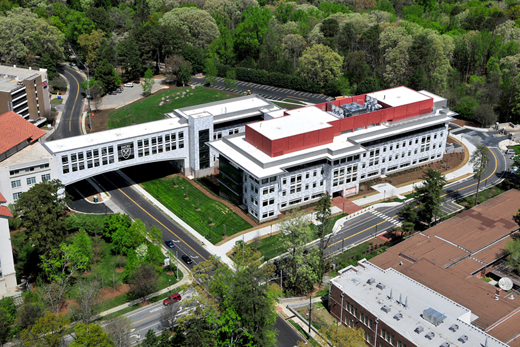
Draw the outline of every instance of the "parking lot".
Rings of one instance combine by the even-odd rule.
[[[249,90],[254,94],[258,95],[266,99],[274,101],[281,101],[289,99],[290,100],[299,102],[303,104],[312,104],[321,103],[335,99],[326,95],[303,92],[275,87],[246,82],[237,81],[237,87],[236,89],[224,87],[224,78],[217,78],[218,84],[213,84],[209,87],[244,94]],[[205,78],[193,78],[190,85],[203,85],[205,82]]]
[[[110,109],[120,107],[133,102],[144,96],[143,95],[142,83],[139,84],[136,84],[132,87],[123,87],[123,92],[113,95],[108,94],[102,98],[102,102],[97,109]],[[154,84],[152,88],[152,93],[163,88],[169,88],[166,86],[159,83],[163,80],[156,79]]]

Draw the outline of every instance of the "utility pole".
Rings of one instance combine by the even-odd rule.
[[[311,318],[312,314],[312,293],[309,297],[309,338],[311,335],[311,324],[312,316]]]
[[[281,299],[283,296],[283,270],[280,270],[280,281],[281,295]]]

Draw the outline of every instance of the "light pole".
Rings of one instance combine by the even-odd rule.
[[[88,109],[89,125],[89,129],[92,129],[91,122],[91,115],[90,98],[91,100],[89,81],[89,71],[88,64],[85,64],[87,69],[87,95]]]
[[[171,296],[171,279],[167,279],[169,280],[169,292]]]
[[[177,250],[176,253],[176,274],[177,282],[179,278],[178,277],[178,259]]]
[[[386,202],[386,190],[384,190],[384,202]]]

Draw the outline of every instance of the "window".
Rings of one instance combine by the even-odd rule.
[[[36,182],[36,181],[35,177],[31,177],[27,178],[27,184],[30,185],[35,184]]]
[[[13,193],[13,200],[18,200],[20,197],[22,193],[20,192],[16,192],[18,193]]]
[[[61,158],[62,160],[62,164],[68,164],[68,156],[62,156]]]
[[[41,176],[41,180],[43,181],[47,181],[50,180],[50,174],[45,174]]]
[[[269,193],[274,193],[275,191],[275,186],[271,186],[270,188],[269,186]]]
[[[267,195],[268,193],[268,188],[264,188],[263,191],[263,195]]]
[[[14,180],[16,181],[11,181],[11,186],[12,188],[16,188],[21,186],[21,181],[19,180]]]

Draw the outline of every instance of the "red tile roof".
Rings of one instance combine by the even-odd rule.
[[[13,217],[12,213],[10,211],[7,206],[0,206],[0,218],[4,218],[6,217],[8,218]]]
[[[3,153],[26,140],[33,142],[45,134],[45,132],[24,119],[13,111],[8,112],[0,115],[0,153]]]
[[[0,203],[6,203],[7,201],[6,200],[0,192]]]

